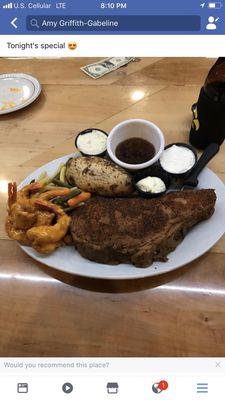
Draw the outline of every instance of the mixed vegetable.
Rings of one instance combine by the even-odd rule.
[[[63,208],[63,210],[67,213],[71,212],[76,208],[84,205],[85,201],[86,201],[91,197],[91,193],[82,191],[77,187],[72,185],[67,181],[66,176],[66,170],[69,163],[72,159],[69,159],[66,164],[61,164],[55,174],[51,177],[48,176],[47,172],[42,172],[38,178],[31,181],[30,183],[34,183],[36,182],[40,183],[41,187],[38,193],[33,196],[37,198],[43,193],[54,191],[54,197],[50,201],[55,204]]]

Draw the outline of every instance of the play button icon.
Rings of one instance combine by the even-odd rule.
[[[73,386],[72,384],[67,382],[68,383],[64,383],[62,387],[63,392],[67,394],[70,394],[73,390]]]

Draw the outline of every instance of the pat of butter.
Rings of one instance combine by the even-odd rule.
[[[165,191],[166,190],[166,186],[162,179],[155,177],[148,176],[148,177],[142,179],[138,182],[137,183],[137,187],[142,191],[148,193],[160,193]]]

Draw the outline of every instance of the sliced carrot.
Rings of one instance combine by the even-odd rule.
[[[29,191],[33,193],[38,191],[42,189],[43,188],[43,184],[40,182],[34,182],[26,186]]]
[[[91,193],[87,192],[83,192],[78,195],[68,200],[67,204],[71,207],[73,207],[81,202],[87,201],[91,196]]]
[[[59,206],[48,201],[47,201],[40,199],[36,199],[34,202],[34,204],[38,207],[39,207],[44,210],[49,211],[56,214],[61,215],[59,214],[64,214],[64,213],[63,209]]]
[[[62,188],[62,189],[51,190],[44,192],[39,195],[39,198],[46,200],[49,200],[55,197],[60,196],[68,195],[70,193],[70,189],[66,188]]]

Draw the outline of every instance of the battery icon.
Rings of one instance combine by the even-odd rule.
[[[211,9],[221,9],[223,6],[224,5],[220,2],[209,2],[208,4],[208,8]]]

